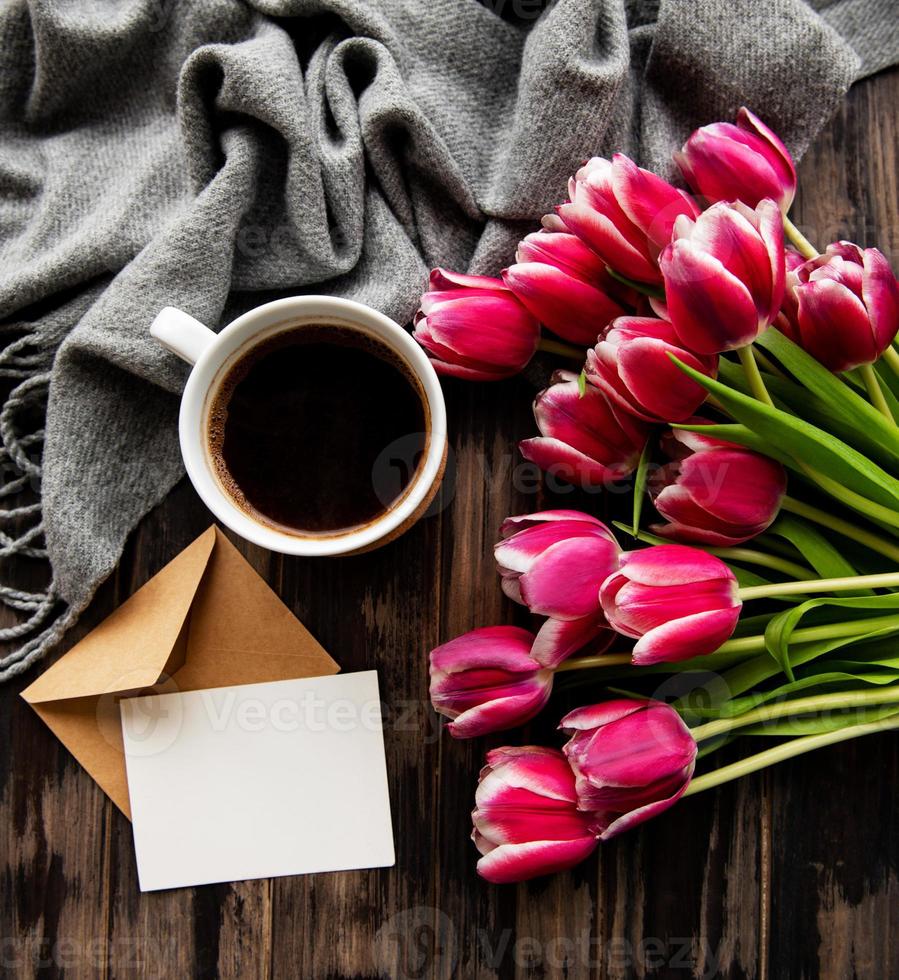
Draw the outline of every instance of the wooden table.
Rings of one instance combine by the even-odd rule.
[[[433,646],[471,628],[522,618],[500,594],[490,549],[504,516],[540,509],[549,499],[512,447],[534,431],[528,405],[533,392],[524,378],[494,386],[447,384],[454,479],[447,483],[437,512],[383,551],[343,560],[293,561],[244,546],[251,562],[347,670],[377,666],[387,703],[386,739],[398,860],[391,870],[286,878],[142,895],[138,891],[129,825],[17,695],[24,681],[1,689],[0,758],[2,867],[0,972],[14,977],[306,978],[576,978],[663,977],[886,978],[899,976],[896,807],[899,796],[899,742],[888,735],[849,742],[683,802],[667,815],[608,845],[575,872],[517,887],[495,888],[478,880],[469,836],[473,788],[485,748],[520,739],[554,744],[553,724],[564,707],[555,703],[527,732],[466,743],[442,736],[427,701],[427,653]],[[899,134],[899,70],[859,84],[801,164],[802,194],[794,219],[819,244],[840,237],[882,246],[896,265],[899,254],[896,147]],[[208,525],[211,519],[188,485],[182,485],[136,530],[115,576],[101,590],[67,645],[85,634]],[[562,506],[585,504],[579,497],[556,496]]]

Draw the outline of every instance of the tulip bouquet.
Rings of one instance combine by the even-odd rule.
[[[533,405],[539,435],[520,443],[521,454],[555,476],[587,489],[631,480],[634,503],[619,537],[596,516],[576,510],[550,510],[506,519],[494,551],[504,594],[538,618],[534,630],[505,625],[481,627],[431,652],[431,701],[457,739],[475,737],[523,725],[546,707],[555,683],[592,697],[559,720],[564,747],[509,746],[489,751],[477,788],[473,818],[479,874],[492,882],[512,882],[571,867],[604,841],[672,806],[678,799],[827,744],[899,725],[899,434],[899,285],[882,253],[841,240],[818,252],[787,217],[797,187],[794,163],[777,134],[744,108],[734,123],[714,123],[693,133],[675,159],[692,194],[641,168],[622,154],[588,161],[569,182],[568,199],[520,244],[513,264],[498,279],[434,270],[414,332],[440,374],[492,381],[520,372],[540,348],[573,363],[555,372]],[[773,746],[716,768],[706,757],[743,735],[771,737]]]

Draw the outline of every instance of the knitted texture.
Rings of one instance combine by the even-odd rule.
[[[7,0],[0,10],[0,332],[0,372],[8,394],[1,420],[0,557],[23,553],[49,562],[48,589],[33,592],[3,583],[0,600],[20,612],[23,624],[0,635],[19,644],[0,664],[0,679],[18,673],[50,649],[114,568],[129,532],[183,474],[176,433],[177,405],[187,368],[150,339],[147,327],[162,305],[176,305],[216,329],[241,311],[281,295],[303,292],[334,293],[370,304],[403,322],[411,316],[431,265],[494,273],[509,260],[518,237],[564,195],[566,178],[585,158],[622,148],[646,165],[667,169],[670,151],[697,125],[730,117],[745,102],[777,129],[800,155],[859,71],[854,23],[869,38],[878,19],[891,26],[891,2],[864,4],[864,18],[853,17],[849,0],[824,12],[849,42],[801,0],[660,0],[559,0],[541,15],[533,0],[491,0],[490,8],[467,0],[112,0]],[[875,63],[896,59],[892,48]]]

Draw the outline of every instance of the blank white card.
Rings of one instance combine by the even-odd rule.
[[[376,671],[368,671],[124,699],[120,705],[138,871],[142,891],[284,875],[391,866],[395,860]]]

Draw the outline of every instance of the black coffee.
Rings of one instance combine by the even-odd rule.
[[[253,348],[228,371],[215,396],[209,418],[208,447],[223,487],[239,506],[256,519],[290,532],[325,534],[354,529],[375,519],[401,497],[414,477],[425,448],[427,422],[422,390],[401,358],[381,342],[353,328],[326,324],[305,325],[281,332]]]

